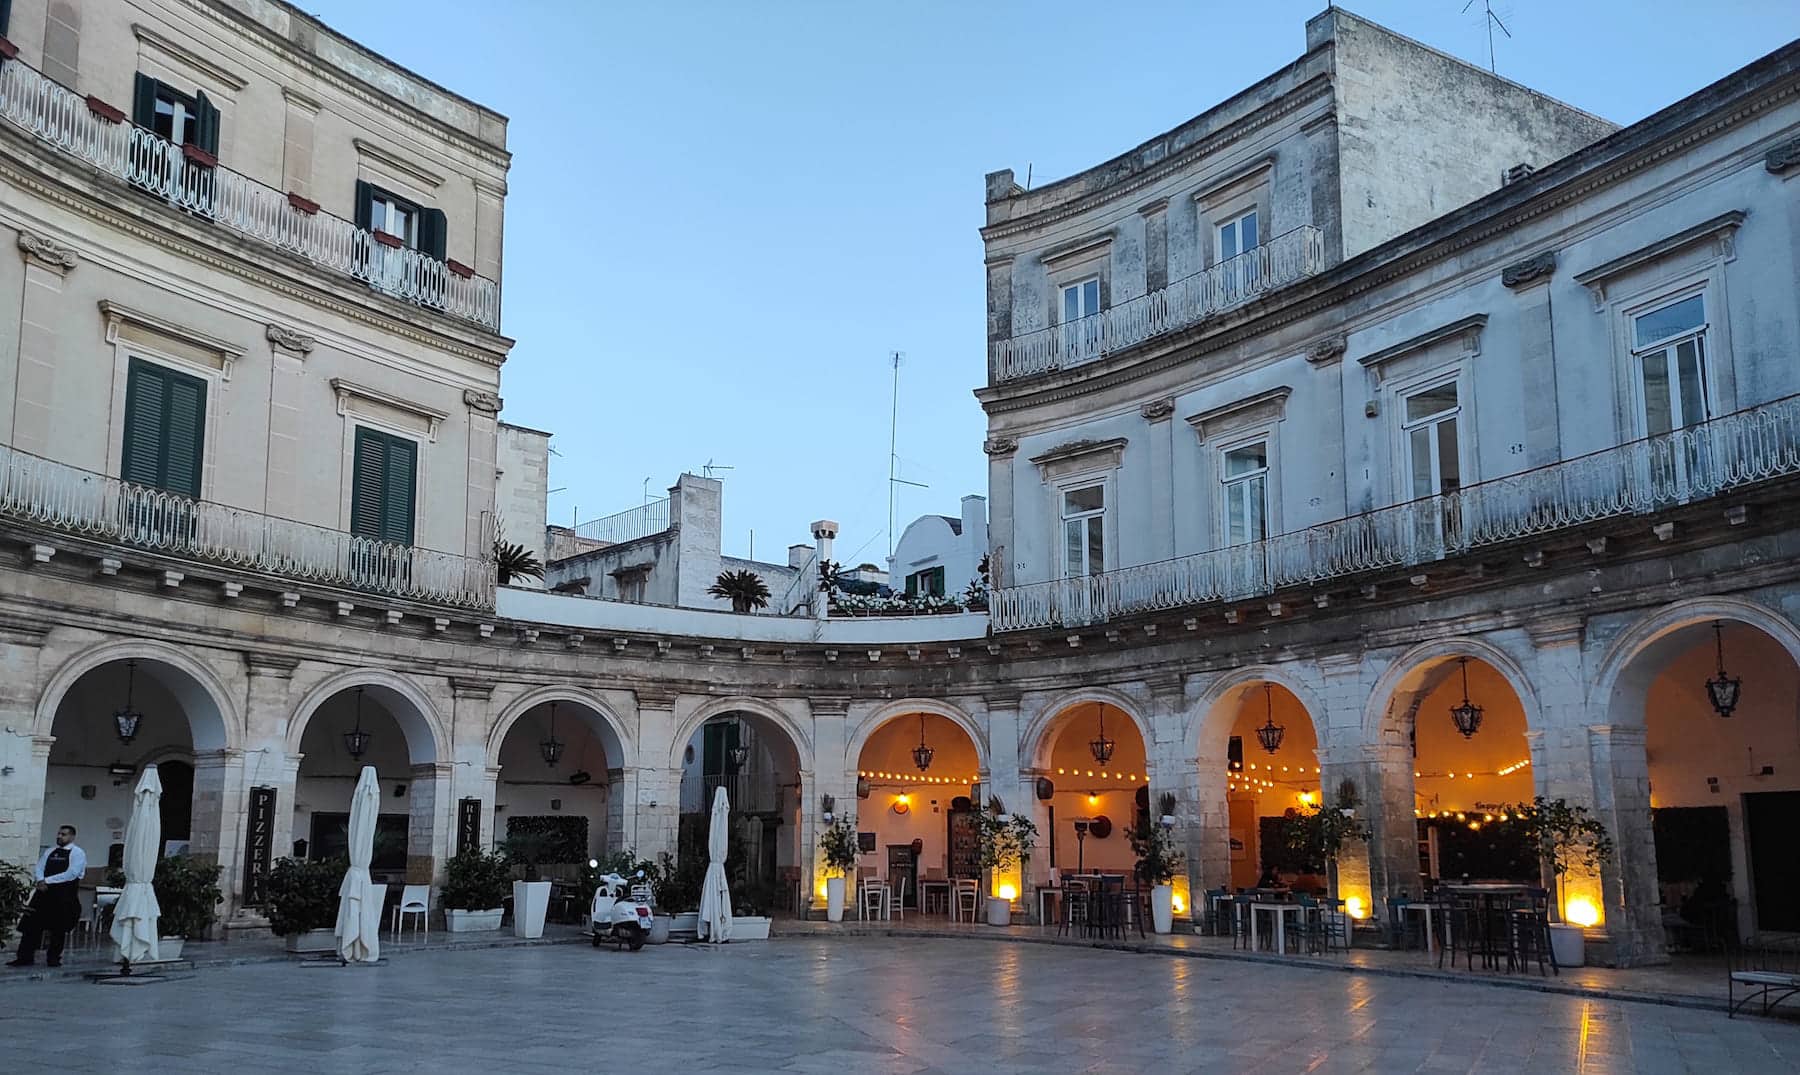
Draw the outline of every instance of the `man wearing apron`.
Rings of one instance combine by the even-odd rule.
[[[48,934],[46,953],[48,967],[60,967],[66,934],[80,919],[79,885],[86,871],[86,855],[74,842],[77,830],[69,824],[58,828],[55,846],[43,854],[37,866],[35,891],[20,923],[20,940],[17,957],[6,966],[23,967],[32,965],[41,940]]]

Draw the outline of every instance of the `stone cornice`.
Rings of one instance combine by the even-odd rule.
[[[1779,175],[1800,167],[1800,137],[1780,144],[1770,149],[1765,157],[1765,167],[1768,172]]]
[[[79,256],[73,248],[41,234],[20,230],[15,243],[23,258],[60,274],[72,269],[78,264]]]
[[[141,45],[160,52],[202,73],[233,92],[241,91],[249,84],[246,78],[220,65],[217,61],[165,36],[142,24],[134,23],[130,28]]]
[[[443,175],[431,171],[403,156],[362,137],[354,137],[351,142],[359,155],[370,159],[413,181],[424,188],[434,191],[446,181]]]
[[[344,378],[332,378],[329,383],[337,397],[337,413],[341,416],[347,414],[348,400],[361,399],[415,415],[426,422],[428,439],[435,441],[442,422],[449,417],[447,413],[419,404],[377,389],[352,382]]]
[[[1692,246],[1707,243],[1714,243],[1716,256],[1729,257],[1733,254],[1735,233],[1748,216],[1743,210],[1731,210],[1661,238],[1574,275],[1575,282],[1593,292],[1597,307],[1603,303],[1606,284],[1614,278],[1672,255]]]
[[[1379,374],[1381,367],[1438,343],[1453,339],[1458,341],[1461,355],[1472,357],[1480,354],[1480,336],[1488,320],[1488,314],[1482,313],[1466,316],[1428,330],[1360,357],[1358,364]]]
[[[1292,392],[1292,387],[1284,385],[1233,401],[1187,417],[1185,421],[1193,428],[1200,441],[1204,442],[1209,436],[1208,426],[1217,426],[1223,422],[1229,428],[1240,428],[1246,423],[1280,421],[1285,418],[1285,405]]]
[[[268,342],[277,347],[304,357],[312,351],[316,345],[316,338],[279,324],[271,322],[266,325],[265,335]]]

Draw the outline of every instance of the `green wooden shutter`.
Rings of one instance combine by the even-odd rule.
[[[135,76],[133,96],[132,120],[135,125],[147,129],[154,129],[156,97],[160,86],[158,81],[138,71]]]
[[[198,91],[195,96],[195,120],[191,141],[199,149],[216,157],[218,152],[221,120],[219,110],[213,106],[203,91]]]
[[[372,185],[362,180],[355,180],[354,223],[358,227],[367,231],[372,228],[372,212],[373,190]]]
[[[11,4],[12,0],[0,0],[0,36],[6,36],[10,24]]]
[[[358,426],[354,442],[351,520],[351,532],[358,536],[407,545],[413,544],[416,494],[417,445],[411,441]]]
[[[127,482],[161,488],[197,499],[200,495],[204,448],[206,381],[134,358],[128,367],[121,477]]]
[[[426,208],[420,210],[417,250],[441,261],[446,257],[447,228],[447,219],[442,209]]]

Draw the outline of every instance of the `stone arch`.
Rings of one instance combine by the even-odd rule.
[[[1542,730],[1543,724],[1542,712],[1537,693],[1522,666],[1507,652],[1492,642],[1476,638],[1454,637],[1429,641],[1416,645],[1391,661],[1371,690],[1365,710],[1362,729],[1365,743],[1378,743],[1393,723],[1392,703],[1406,679],[1435,662],[1458,657],[1468,657],[1480,660],[1496,670],[1514,692],[1522,707],[1528,731]]]
[[[313,688],[296,707],[288,723],[286,750],[290,756],[299,757],[306,726],[319,707],[341,692],[359,687],[369,688],[386,708],[406,739],[410,761],[417,764],[452,761],[449,741],[442,718],[429,696],[409,678],[384,669],[353,669],[330,677]]]
[[[1640,727],[1644,725],[1645,707],[1641,702],[1661,661],[1641,659],[1663,649],[1680,649],[1691,643],[1673,637],[1686,628],[1716,620],[1735,621],[1755,628],[1776,641],[1800,666],[1800,628],[1779,612],[1764,605],[1739,598],[1710,596],[1677,601],[1637,620],[1612,640],[1599,662],[1588,698],[1589,714],[1603,714],[1610,723],[1616,714],[1626,718],[1623,722]],[[1640,704],[1621,704],[1634,697]]]
[[[959,707],[942,701],[920,698],[908,698],[889,703],[878,708],[857,728],[848,741],[845,758],[846,771],[856,771],[863,750],[871,736],[880,728],[894,719],[919,713],[924,713],[941,717],[960,727],[969,737],[975,748],[980,771],[988,772],[990,760],[988,740],[985,729],[968,713]]]
[[[508,733],[525,714],[538,706],[553,702],[577,705],[597,717],[597,722],[589,720],[589,727],[596,732],[607,754],[609,767],[633,767],[636,763],[636,745],[624,722],[610,706],[594,694],[579,689],[559,686],[546,686],[529,691],[513,702],[503,711],[490,730],[486,750],[486,764],[491,768],[499,768],[501,748]]]
[[[1312,686],[1281,665],[1256,665],[1233,670],[1214,681],[1196,702],[1188,717],[1192,727],[1183,729],[1184,740],[1197,745],[1201,756],[1205,756],[1207,743],[1218,742],[1220,752],[1238,715],[1233,706],[1226,704],[1234,693],[1260,682],[1269,682],[1282,687],[1295,696],[1312,724],[1316,740],[1322,750],[1325,744],[1324,708]]]
[[[1100,687],[1090,687],[1075,690],[1056,696],[1035,715],[1026,730],[1023,741],[1026,746],[1021,752],[1021,765],[1032,768],[1043,768],[1048,761],[1058,718],[1073,706],[1094,702],[1107,704],[1126,713],[1142,738],[1147,757],[1154,753],[1155,738],[1147,718],[1142,714],[1140,702],[1116,690]]]
[[[66,694],[82,676],[104,665],[132,659],[148,664],[147,672],[179,700],[188,722],[194,752],[241,749],[242,723],[231,696],[213,670],[184,650],[157,641],[132,639],[103,643],[73,656],[56,671],[40,696],[34,720],[34,735],[52,737],[57,712]]]
[[[669,766],[677,770],[682,768],[685,749],[696,733],[707,721],[731,712],[743,712],[759,717],[778,728],[787,736],[795,752],[801,773],[811,773],[813,769],[813,746],[811,736],[786,712],[764,701],[747,697],[733,697],[714,700],[699,707],[682,722],[671,741]]]

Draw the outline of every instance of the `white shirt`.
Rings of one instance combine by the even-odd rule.
[[[78,846],[72,843],[65,848],[69,853],[68,869],[56,875],[46,876],[45,872],[50,855],[55,849],[46,850],[39,859],[35,873],[37,880],[50,884],[56,884],[79,880],[85,875],[86,865],[85,852]]]

